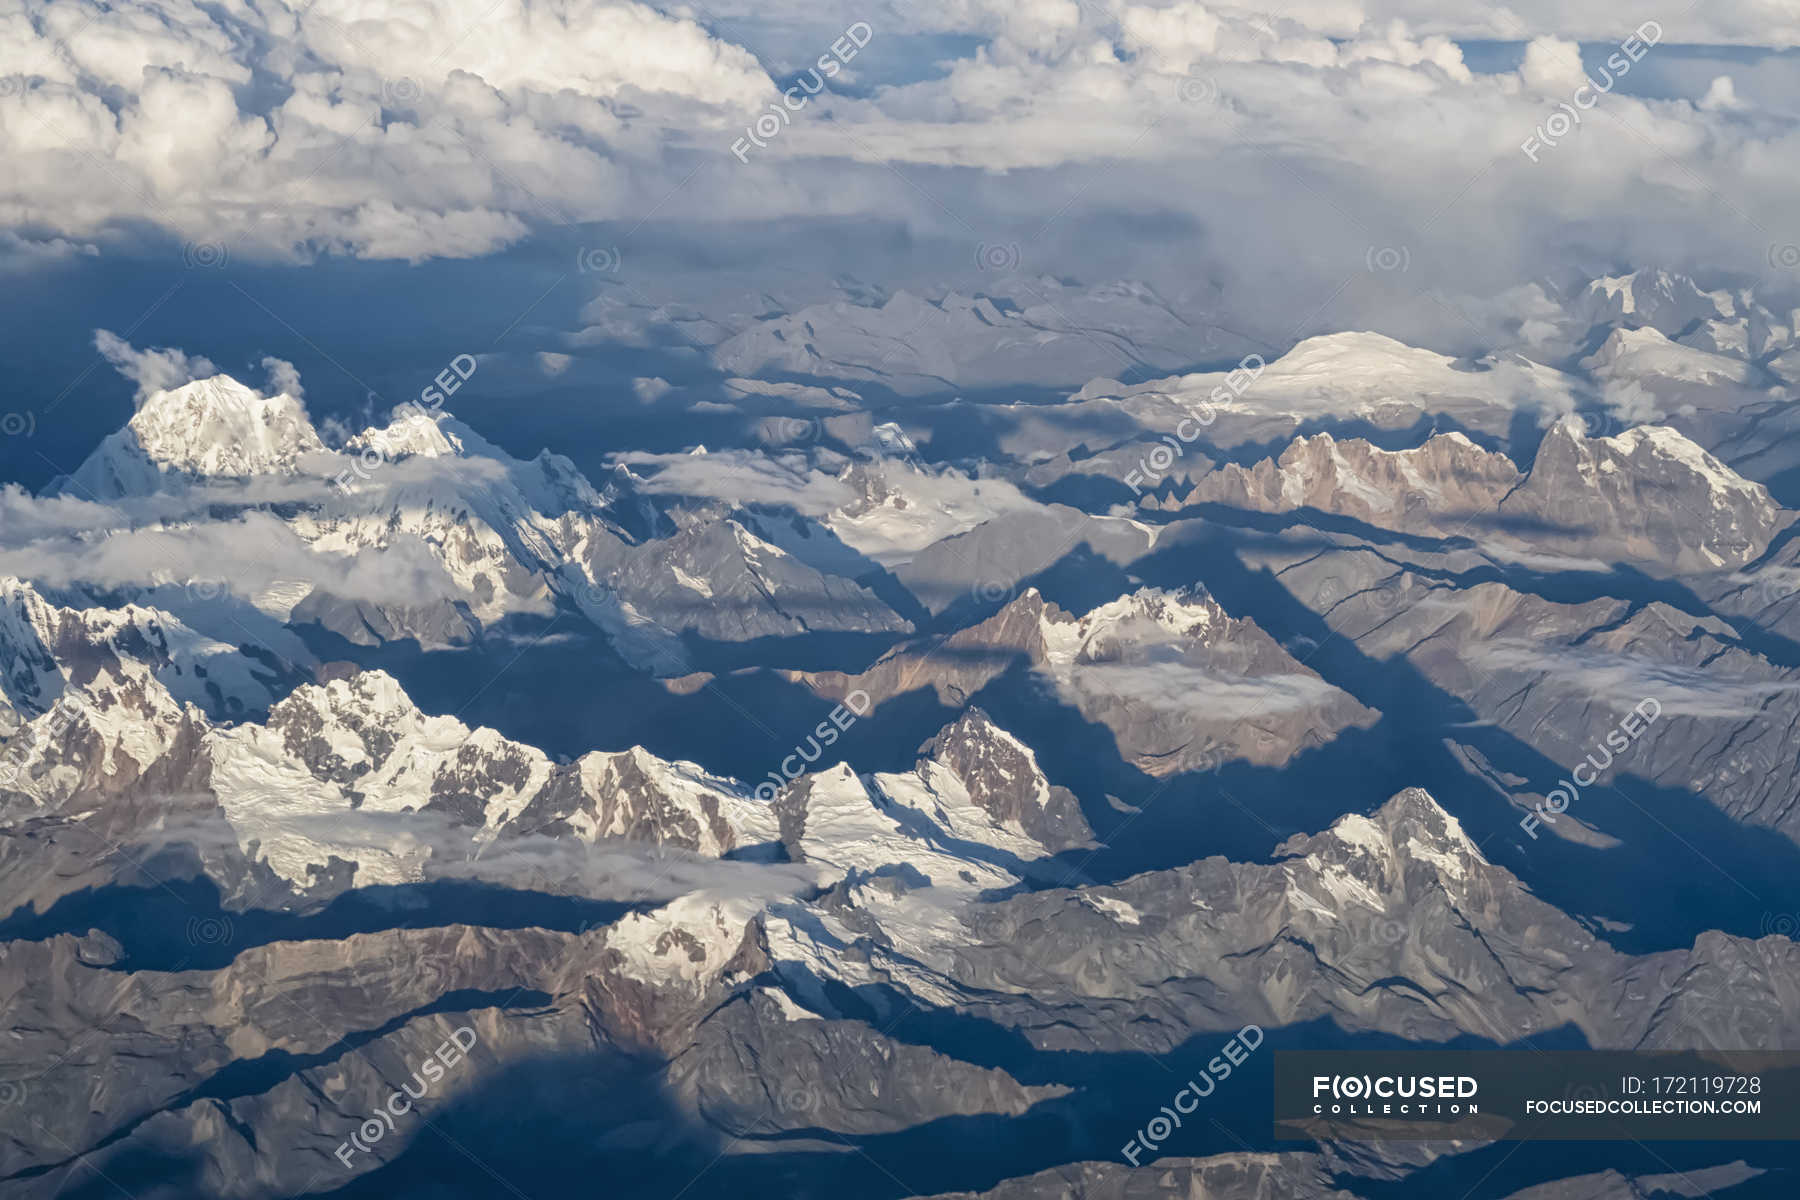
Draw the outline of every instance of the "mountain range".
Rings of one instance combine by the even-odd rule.
[[[1020,283],[1041,300],[899,294],[772,314],[731,337],[694,334],[723,375],[762,379],[737,440],[664,453],[616,446],[601,474],[547,450],[524,458],[441,410],[413,405],[358,433],[315,422],[298,392],[266,394],[220,374],[147,391],[130,420],[42,493],[0,497],[0,987],[11,1026],[0,1068],[0,1195],[271,1196],[541,1196],[601,1178],[623,1195],[1069,1197],[1790,1196],[1798,1164],[1789,1146],[1274,1142],[1267,1079],[1246,1071],[1143,1162],[1118,1150],[1224,1039],[1253,1023],[1269,1047],[1791,1048],[1800,1043],[1800,628],[1792,419],[1796,325],[1752,296],[1653,270],[1592,281],[1516,342],[1469,360],[1358,331],[1305,339],[1227,387],[1253,343],[1183,318],[1145,287]],[[444,1078],[411,1114],[370,1117],[435,1054]]]

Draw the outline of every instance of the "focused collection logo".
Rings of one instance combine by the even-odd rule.
[[[1474,1102],[1479,1090],[1479,1082],[1469,1075],[1332,1075],[1314,1075],[1312,1079],[1313,1114],[1327,1116],[1467,1116],[1479,1113],[1479,1106]]]

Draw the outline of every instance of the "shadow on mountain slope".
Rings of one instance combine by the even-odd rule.
[[[225,906],[218,884],[202,875],[187,879],[169,879],[159,885],[89,888],[63,897],[42,914],[21,908],[0,921],[0,940],[40,940],[98,930],[117,940],[124,954],[112,967],[122,971],[210,970],[225,967],[246,950],[276,942],[335,940],[388,929],[469,925],[503,929],[538,928],[570,932],[613,922],[636,906],[628,903],[559,896],[474,882],[448,880],[361,888],[343,893],[316,911],[301,913],[260,909],[234,910]]]

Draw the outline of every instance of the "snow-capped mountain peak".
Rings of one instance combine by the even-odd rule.
[[[1116,598],[1079,617],[1046,611],[1041,620],[1047,659],[1053,669],[1067,669],[1077,664],[1112,661],[1124,646],[1173,641],[1210,642],[1233,623],[1218,604],[1197,586],[1178,593],[1152,587]]]
[[[124,428],[108,437],[69,479],[67,489],[80,496],[108,499],[166,489],[170,483],[213,478],[239,479],[262,475],[289,475],[298,472],[308,456],[327,452],[300,399],[285,393],[266,396],[222,374],[151,393]]]
[[[442,457],[456,455],[464,451],[464,441],[457,436],[457,424],[443,412],[431,413],[415,404],[396,407],[387,426],[370,428],[348,440],[343,448],[351,455],[374,454],[387,459],[410,457]]]
[[[1659,425],[1640,425],[1608,437],[1588,438],[1583,422],[1577,417],[1564,417],[1553,426],[1540,451],[1541,458],[1546,447],[1556,454],[1574,454],[1581,459],[1587,477],[1616,471],[1618,458],[1633,458],[1643,467],[1663,466],[1678,470],[1685,478],[1704,486],[1719,502],[1738,497],[1774,514],[1775,506],[1766,487],[1742,477],[1675,428]]]
[[[1598,278],[1591,282],[1575,304],[1576,313],[1591,324],[1612,323],[1631,328],[1652,327],[1673,338],[1695,322],[1734,315],[1735,306],[1729,292],[1704,292],[1691,278],[1661,269],[1644,269],[1622,276]]]
[[[163,466],[197,475],[240,477],[293,472],[302,456],[325,449],[299,398],[285,394],[264,396],[224,374],[151,394],[128,424],[148,456]]]
[[[1776,504],[1764,486],[1745,479],[1674,428],[1642,425],[1611,437],[1588,437],[1579,418],[1567,417],[1546,432],[1526,482],[1501,503],[1502,513],[1541,519],[1547,526],[1615,558],[1655,562],[1687,570],[1708,570],[1748,562],[1760,553],[1791,517]]]

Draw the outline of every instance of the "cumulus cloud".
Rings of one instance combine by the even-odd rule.
[[[1706,93],[1699,102],[1698,106],[1702,109],[1710,111],[1725,110],[1738,110],[1747,106],[1737,97],[1734,83],[1730,75],[1722,75],[1714,78],[1709,85]]]
[[[661,175],[655,126],[724,129],[723,115],[757,107],[774,88],[754,56],[688,20],[629,0],[432,0],[375,10],[357,0],[316,0],[215,10],[182,0],[139,0],[127,5],[27,0],[0,23],[0,145],[10,167],[0,185],[0,223],[85,239],[148,220],[184,241],[279,256],[327,251],[403,259],[484,254],[522,237],[532,221],[561,222],[622,214],[640,185],[620,159],[636,159],[651,191]]]
[[[304,399],[304,391],[297,368],[291,362],[272,356],[263,356],[259,365],[267,372],[267,388],[270,395],[288,395],[296,399]]]
[[[136,348],[115,333],[102,329],[95,332],[95,349],[126,378],[137,384],[136,399],[140,402],[155,392],[176,388],[196,379],[209,377],[218,373],[218,369],[203,356],[191,356],[176,348]]]
[[[780,35],[771,62],[810,65],[861,9],[731,2],[667,12],[629,0],[432,0],[374,11],[354,0],[217,9],[171,0],[116,6],[26,0],[0,41],[0,118],[0,226],[82,245],[152,223],[175,238],[244,255],[478,256],[576,222],[654,220],[718,243],[785,220],[884,222],[914,246],[955,242],[966,270],[981,243],[1016,249],[1023,270],[1104,278],[1180,263],[1277,338],[1327,308],[1304,333],[1407,314],[1452,339],[1487,332],[1440,293],[1491,293],[1572,267],[1604,270],[1656,261],[1774,277],[1770,244],[1791,243],[1789,184],[1800,164],[1794,117],[1766,111],[1767,87],[1663,73],[1664,90],[1611,87],[1567,140],[1532,159],[1520,147],[1585,78],[1579,45],[1615,45],[1633,32],[1614,14],[1552,0],[1498,6],[1467,0],[1307,0],[1284,6],[1187,0],[933,0],[882,13],[852,72],[888,82],[858,86],[847,73],[782,121],[780,134],[742,164],[728,147],[779,94],[761,62],[725,36],[743,21]],[[1724,0],[1667,16],[1655,56],[1674,42],[1781,47],[1800,43],[1800,20],[1783,0]],[[972,38],[961,57],[921,64],[919,34]],[[1471,37],[1527,43],[1510,62],[1469,50]],[[1365,267],[1377,249],[1404,250],[1405,270],[1376,274]]]
[[[1105,32],[1145,13],[1174,13],[1199,24],[1214,24],[1226,18],[1259,23],[1273,30],[1304,30],[1325,38],[1350,39],[1369,28],[1383,28],[1398,20],[1427,35],[1519,41],[1544,33],[1582,42],[1618,41],[1644,14],[1621,15],[1617,9],[1562,0],[1514,0],[1504,5],[1485,0],[1292,0],[1274,5],[1264,0],[1216,0],[1203,6],[1190,0],[1045,0],[1024,6],[1016,0],[918,0],[895,11],[883,27],[914,32],[992,34],[1004,28],[1013,12],[1029,13],[1038,23],[1065,29],[1076,21],[1095,32]],[[1800,43],[1800,17],[1786,0],[1713,0],[1660,15],[1670,40],[1712,45],[1792,46]],[[725,18],[789,21],[819,12],[816,5],[795,0],[710,0],[708,11]],[[1079,16],[1066,12],[1079,4]]]

